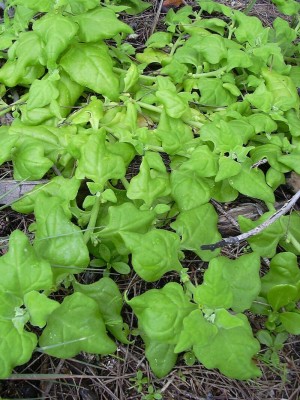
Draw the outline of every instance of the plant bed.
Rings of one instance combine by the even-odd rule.
[[[192,370],[194,361],[209,369],[217,369],[233,381],[255,379],[261,376],[262,360],[287,376],[293,373],[293,361],[284,373],[284,353],[280,353],[289,334],[298,335],[300,330],[298,306],[300,274],[297,260],[300,245],[299,218],[296,206],[299,192],[294,195],[283,186],[289,173],[299,173],[299,24],[292,27],[283,19],[276,19],[272,28],[264,28],[259,20],[217,3],[200,0],[197,9],[187,6],[165,15],[166,31],[153,33],[142,49],[135,50],[130,41],[134,37],[132,28],[118,19],[117,12],[125,11],[124,6],[90,1],[54,5],[50,2],[30,5],[28,10],[15,1],[15,18],[7,16],[3,40],[5,62],[0,70],[4,102],[3,114],[13,111],[14,123],[0,128],[1,162],[12,161],[14,178],[22,183],[47,179],[50,183],[39,185],[11,206],[16,212],[35,215],[30,238],[18,230],[11,234],[8,247],[0,260],[3,278],[0,287],[3,307],[0,333],[3,343],[15,343],[14,353],[2,348],[1,378],[9,377],[14,367],[29,362],[34,351],[66,361],[82,352],[91,354],[93,364],[102,355],[101,365],[108,371],[119,363],[113,357],[127,357],[135,343],[145,350],[146,359],[157,378],[185,379],[180,366],[184,360]],[[142,391],[144,398],[159,398],[166,389],[155,390],[149,377],[130,374],[132,385],[125,390]],[[259,231],[230,241],[220,227],[220,213],[242,232]],[[245,217],[245,208],[240,209],[238,224],[232,214],[232,206],[243,201],[259,209],[253,221]],[[23,94],[11,104],[8,99],[20,86]],[[22,15],[23,25],[17,24],[16,16]],[[278,210],[278,200],[285,204]],[[58,363],[61,370],[67,361]]]

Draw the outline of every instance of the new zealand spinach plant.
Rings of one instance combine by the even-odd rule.
[[[199,0],[200,12],[186,6],[177,11],[170,10],[165,18],[166,30],[150,36],[144,50],[138,53],[130,43],[131,27],[120,20],[117,13],[123,11],[141,11],[144,6],[140,1],[120,2],[91,0],[27,1],[15,0],[7,3],[0,39],[2,66],[0,70],[2,115],[12,110],[14,118],[12,125],[0,127],[0,164],[11,161],[16,180],[38,180],[46,176],[50,183],[40,185],[11,206],[20,213],[35,213],[32,242],[18,229],[11,234],[7,253],[0,258],[0,378],[9,377],[14,367],[28,361],[36,350],[61,358],[72,357],[82,351],[105,355],[116,351],[116,340],[128,344],[128,329],[121,316],[123,300],[129,305],[138,319],[138,331],[145,344],[146,357],[157,377],[164,377],[174,367],[179,353],[190,352],[207,368],[217,368],[228,377],[243,379],[259,377],[261,372],[256,362],[261,342],[276,350],[273,339],[280,335],[281,345],[289,333],[300,334],[300,314],[297,304],[300,298],[300,272],[296,257],[300,255],[299,212],[283,216],[258,235],[250,239],[247,253],[234,259],[220,255],[220,248],[213,251],[201,248],[222,239],[217,227],[218,215],[210,200],[231,204],[240,194],[264,202],[266,211],[257,222],[240,216],[240,231],[248,231],[275,213],[275,190],[284,183],[288,171],[300,172],[300,123],[299,110],[300,62],[299,24],[292,28],[281,17],[275,20],[272,28],[264,28],[260,20],[209,0]],[[128,273],[131,269],[149,285],[171,272],[176,279],[135,297],[129,292],[123,296],[108,272]],[[187,250],[209,264],[204,274],[199,273],[198,283],[191,281],[188,270],[181,265]],[[106,275],[90,284],[80,284],[81,274],[90,266],[105,268]],[[254,334],[247,317],[249,309],[253,314],[266,316],[264,330]],[[11,105],[5,102],[15,86],[23,95]],[[52,299],[62,286],[71,288],[61,302]],[[269,271],[261,273],[261,258],[270,259]],[[136,175],[129,174],[131,162],[141,160]],[[89,192],[84,199],[79,200],[84,185]]]

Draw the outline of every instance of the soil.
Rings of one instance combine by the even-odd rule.
[[[61,360],[36,352],[30,362],[16,369],[10,379],[0,380],[0,398],[5,399],[98,400],[115,400],[156,399],[150,394],[151,388],[165,400],[300,400],[300,338],[291,336],[280,353],[281,366],[277,369],[259,360],[258,362],[263,372],[261,379],[245,382],[226,378],[216,370],[207,370],[200,364],[186,366],[182,356],[172,372],[163,379],[158,379],[153,375],[145,358],[143,343],[133,335],[129,338],[132,342],[129,346],[120,345],[116,354],[109,357],[100,357],[87,354],[82,354],[73,359]],[[151,0],[152,6],[141,15],[123,18],[135,29],[136,35],[134,46],[142,49],[145,42],[152,32],[163,28],[161,4],[161,0]],[[7,247],[1,244],[14,229],[18,228],[27,233],[34,216],[23,216],[7,208],[0,211],[0,254],[7,252]],[[262,0],[256,2],[250,14],[259,17],[266,26],[270,26],[279,13],[269,0]],[[128,278],[118,277],[118,283],[121,291],[128,290],[136,295],[145,291],[148,286],[133,274]],[[206,265],[192,253],[188,253],[184,261],[185,267],[189,268],[194,278],[198,279]],[[240,10],[245,9],[249,0],[220,0],[219,2]],[[136,320],[126,305],[123,312],[124,321],[132,328],[136,327]],[[236,256],[243,252],[244,245],[223,248],[223,255]],[[277,194],[278,201],[283,201],[293,195],[290,186],[284,186]],[[8,163],[0,167],[0,178],[12,177],[12,166]],[[223,231],[237,232],[231,221],[223,217]],[[263,322],[248,315],[255,330],[260,329]],[[158,287],[177,277],[170,275],[154,284]],[[139,370],[148,381],[139,386],[137,375]],[[13,118],[8,114],[1,119],[1,124],[9,124]],[[235,207],[245,207],[246,199],[240,198]],[[89,273],[82,276],[82,283],[90,281]],[[222,214],[227,213],[235,213],[231,210],[218,210]],[[188,5],[197,6],[197,2],[185,1]],[[251,207],[258,208],[262,205],[252,203]]]

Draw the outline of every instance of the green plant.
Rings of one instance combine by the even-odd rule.
[[[57,357],[71,357],[82,351],[100,354],[111,354],[117,347],[112,337],[127,344],[128,329],[121,317],[123,298],[116,283],[108,275],[111,269],[127,275],[129,263],[139,277],[149,283],[156,281],[173,271],[179,282],[169,282],[159,289],[152,289],[132,299],[129,292],[124,297],[138,319],[138,331],[145,344],[145,354],[157,377],[164,377],[175,366],[179,352],[189,352],[207,368],[216,368],[229,377],[240,379],[254,378],[262,374],[254,361],[261,346],[253,333],[245,311],[267,317],[266,327],[275,337],[279,332],[300,333],[300,314],[297,306],[300,296],[300,274],[296,259],[300,252],[299,216],[297,212],[282,216],[258,235],[249,239],[250,251],[234,260],[221,256],[218,247],[213,251],[203,248],[222,239],[217,227],[218,216],[210,200],[226,203],[234,201],[241,194],[264,202],[268,210],[257,223],[240,217],[241,231],[251,229],[274,213],[275,191],[285,180],[285,174],[291,171],[299,172],[299,97],[297,91],[300,85],[299,27],[291,28],[286,21],[277,17],[272,28],[264,28],[259,20],[211,1],[199,1],[201,12],[185,6],[177,12],[170,10],[166,17],[167,31],[154,33],[148,40],[144,51],[139,53],[124,39],[134,31],[115,14],[125,8],[107,1],[99,5],[98,0],[27,1],[14,0],[14,18],[6,13],[0,41],[4,63],[0,70],[1,91],[5,99],[9,98],[10,87],[22,87],[24,93],[18,101],[8,105],[3,99],[2,115],[11,109],[15,118],[12,125],[0,127],[1,163],[12,160],[15,180],[39,180],[47,173],[49,184],[41,185],[12,205],[15,211],[35,214],[35,223],[30,226],[35,238],[31,244],[23,233],[16,231],[10,237],[9,251],[0,260],[1,278],[0,287],[0,378],[9,376],[13,368],[28,361],[35,349]],[[188,249],[208,264],[201,284],[195,286],[181,263]],[[90,267],[107,266],[106,276],[91,284],[80,284],[80,276]],[[61,303],[51,298],[62,286],[71,287],[74,293],[66,296]],[[271,259],[270,269],[261,279],[260,272],[261,257]],[[127,173],[133,160],[141,160],[138,173],[129,179]],[[201,17],[204,12],[224,14],[226,19]],[[90,192],[82,202],[78,200],[82,186]],[[35,325],[43,331],[39,337],[31,330]],[[158,398],[151,388],[145,396]],[[166,169],[163,153],[171,160]]]

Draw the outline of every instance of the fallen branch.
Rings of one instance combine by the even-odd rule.
[[[217,243],[206,245],[202,245],[201,248],[203,250],[210,250],[212,251],[218,248],[230,245],[236,244],[262,232],[265,229],[275,222],[279,218],[287,213],[296,203],[300,197],[300,190],[287,202],[275,213],[269,218],[261,224],[247,232],[244,233],[237,236],[233,236],[223,239]]]

